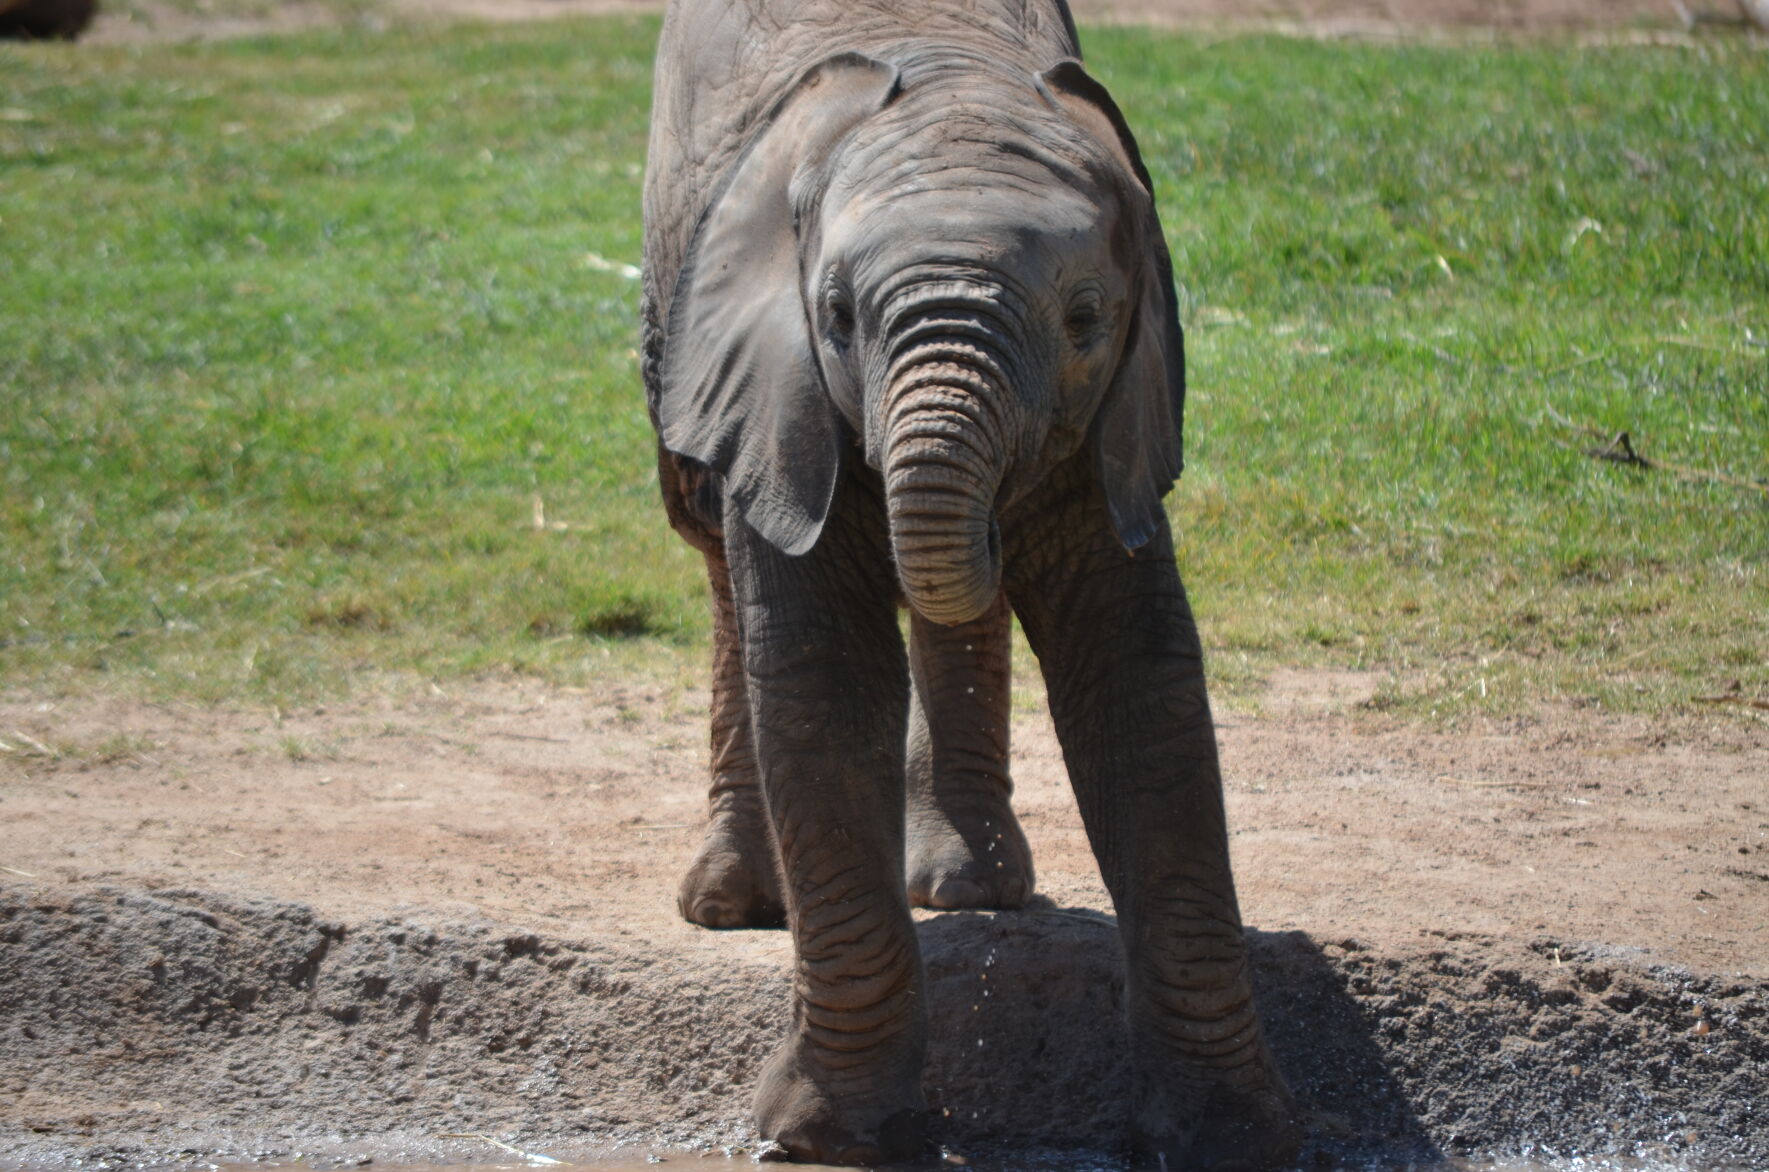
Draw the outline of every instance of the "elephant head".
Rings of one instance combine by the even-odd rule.
[[[840,54],[812,67],[777,103],[718,188],[700,222],[670,308],[658,415],[666,447],[714,468],[750,526],[787,554],[813,547],[829,511],[840,462],[856,445],[883,479],[893,552],[906,598],[925,619],[950,624],[975,618],[997,597],[1002,569],[997,514],[1088,442],[1112,527],[1126,549],[1141,547],[1158,529],[1162,498],[1180,471],[1183,356],[1168,259],[1146,169],[1112,98],[1072,60],[1035,75],[973,61],[962,76],[923,76],[856,54]]]

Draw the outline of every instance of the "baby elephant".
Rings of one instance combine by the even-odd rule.
[[[1139,149],[1110,95],[1084,71],[1065,0],[672,0],[660,38],[645,197],[644,372],[669,520],[707,559],[715,613],[712,824],[680,894],[688,918],[716,928],[788,922],[796,945],[794,1029],[762,1073],[755,1101],[761,1133],[801,1160],[870,1164],[921,1151],[926,1017],[911,905],[1018,907],[1034,886],[1027,845],[1010,809],[1007,764],[1009,617],[1017,614],[1046,674],[1050,705],[1088,832],[1117,909],[1126,955],[1136,1145],[1171,1169],[1278,1164],[1295,1150],[1294,1111],[1256,1020],[1229,859],[1216,750],[1195,626],[1176,569],[1162,498],[1180,470],[1183,355],[1167,253]],[[897,619],[905,601],[911,612],[907,654]]]

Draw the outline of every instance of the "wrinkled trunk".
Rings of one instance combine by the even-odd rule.
[[[918,346],[898,364],[888,394],[882,466],[892,546],[902,586],[914,610],[930,621],[950,625],[973,620],[988,608],[999,592],[1001,569],[1000,539],[994,517],[994,502],[1004,474],[1002,421],[997,417],[1003,394],[994,365],[973,346],[953,342]]]

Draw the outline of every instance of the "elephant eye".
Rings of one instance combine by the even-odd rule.
[[[823,318],[825,331],[830,340],[837,345],[846,346],[851,340],[855,326],[855,318],[853,306],[847,291],[838,284],[832,284],[826,287],[823,297]]]
[[[1106,332],[1107,316],[1103,298],[1097,289],[1089,287],[1079,291],[1071,302],[1065,318],[1065,329],[1072,344],[1080,349],[1088,348],[1098,341]]]

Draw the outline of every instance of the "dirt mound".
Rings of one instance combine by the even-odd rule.
[[[13,1160],[111,1165],[197,1153],[245,1158],[465,1155],[446,1132],[499,1135],[558,1156],[589,1156],[621,1143],[687,1147],[747,1144],[749,1081],[786,1026],[785,967],[737,946],[687,954],[617,942],[545,937],[482,921],[446,922],[415,915],[336,924],[299,905],[178,890],[38,890],[0,889],[0,1121],[0,1150]],[[1317,941],[1300,932],[1249,933],[1269,1032],[1305,1108],[1316,1153],[1335,1161],[1405,1163],[1460,1152],[1657,1154],[1706,1165],[1769,1161],[1769,1119],[1758,1108],[1769,1079],[1769,990],[1762,981],[1708,978],[1618,953],[1442,934],[1405,951]],[[1115,924],[1103,915],[1044,906],[1020,913],[939,915],[921,923],[933,1038],[926,1079],[942,1144],[969,1153],[1002,1145],[1111,1151],[1123,1135],[1124,1066]]]

